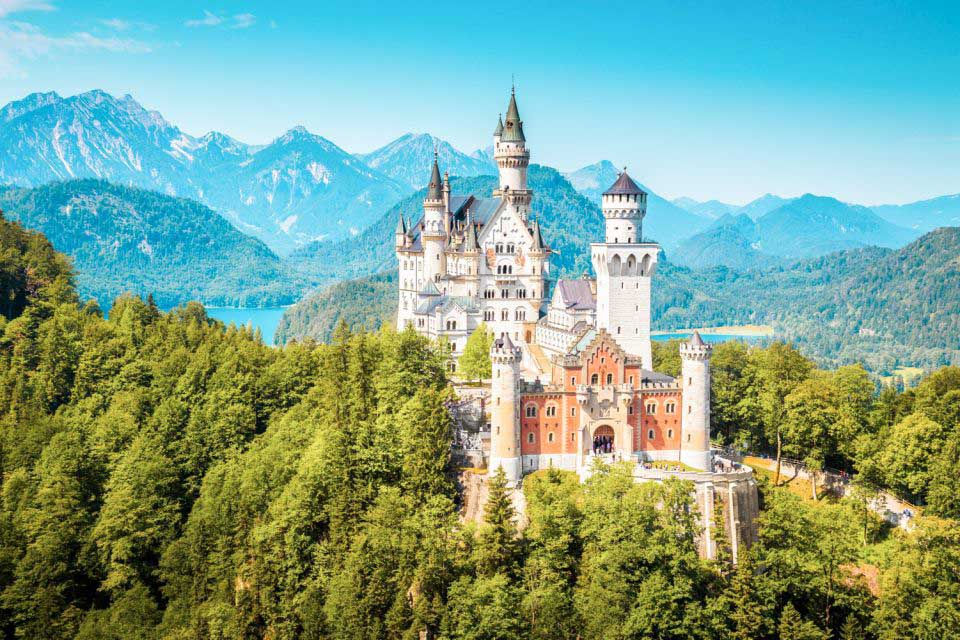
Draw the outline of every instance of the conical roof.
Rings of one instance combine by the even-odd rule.
[[[516,348],[515,347],[510,338],[509,333],[505,333],[503,338],[501,340],[501,348],[512,351]]]
[[[467,223],[467,227],[465,236],[464,251],[479,251],[480,249],[475,227],[468,211],[466,225]]]
[[[692,335],[688,342],[688,346],[700,347],[705,346],[705,343],[697,330],[694,330]]]
[[[525,142],[525,138],[522,127],[522,122],[519,115],[514,91],[512,91],[501,138],[501,141],[508,142]]]
[[[603,195],[635,195],[646,194],[629,176],[625,170],[624,170],[612,186],[603,193]]]
[[[431,176],[426,197],[426,199],[434,200],[438,200],[442,199],[442,181],[439,170],[436,151],[433,164]]]
[[[494,132],[494,136],[501,136],[503,131],[503,126],[502,113],[498,118],[498,123],[496,127]]]
[[[407,233],[407,229],[406,222],[402,213],[399,216],[399,217],[395,233],[399,235]]]
[[[533,239],[533,245],[535,249],[541,250],[545,250],[546,246],[543,240],[538,220],[534,220],[532,231]]]

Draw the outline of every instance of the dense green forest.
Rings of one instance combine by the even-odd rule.
[[[952,227],[932,231],[900,250],[873,248],[844,251],[767,270],[736,271],[723,267],[697,271],[674,265],[664,256],[653,279],[652,312],[654,328],[665,329],[736,324],[772,324],[778,338],[792,340],[822,365],[837,366],[861,362],[876,374],[885,374],[903,365],[931,368],[960,362],[960,262],[960,228]],[[333,294],[322,291],[308,296],[288,311],[283,321],[285,340],[310,336],[324,341],[340,317],[355,327],[377,328],[382,318],[395,315],[397,293],[391,288],[372,289],[366,278],[337,284],[337,309],[324,304]],[[323,323],[312,320],[319,311],[325,315]],[[375,309],[377,313],[362,313],[362,309]],[[372,298],[380,291],[385,298]],[[373,280],[384,282],[385,274]]]
[[[421,632],[448,639],[578,638],[751,639],[791,640],[936,638],[960,636],[960,523],[957,518],[960,372],[946,367],[906,393],[891,388],[878,395],[861,368],[821,371],[788,344],[753,350],[737,343],[718,347],[713,357],[717,437],[769,449],[778,432],[789,455],[864,471],[864,492],[880,485],[903,490],[928,506],[911,533],[886,531],[858,499],[812,501],[764,483],[759,541],[733,565],[721,533],[719,562],[702,560],[695,549],[698,524],[690,486],[680,482],[635,484],[627,467],[607,467],[582,486],[571,473],[542,472],[525,480],[526,522],[521,531],[502,474],[492,476],[482,523],[458,519],[459,490],[450,452],[451,428],[442,354],[414,332],[351,333],[342,323],[326,346],[307,342],[273,350],[247,329],[227,329],[194,303],[164,314],[148,301],[121,296],[106,320],[94,303],[79,303],[68,262],[41,235],[0,220],[0,576],[0,635],[36,639],[417,638]],[[657,364],[668,372],[677,365],[669,345],[657,349]]]
[[[307,286],[303,277],[293,272],[263,243],[242,233],[217,213],[196,202],[141,189],[90,179],[48,184],[34,189],[0,187],[0,208],[7,217],[46,234],[59,250],[71,255],[77,271],[79,293],[107,305],[117,296],[126,292],[153,297],[160,307],[169,308],[192,299],[218,306],[269,306],[292,303]]]

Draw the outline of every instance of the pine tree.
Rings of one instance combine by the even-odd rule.
[[[511,574],[515,571],[518,558],[518,544],[516,527],[514,521],[515,514],[506,477],[502,467],[498,467],[494,474],[488,478],[488,496],[484,511],[484,517],[475,552],[475,562],[478,575],[488,577],[500,573]]]
[[[469,337],[459,360],[458,370],[461,378],[468,380],[474,380],[489,379],[492,373],[492,365],[490,357],[490,350],[493,340],[493,336],[485,323],[481,323]]]

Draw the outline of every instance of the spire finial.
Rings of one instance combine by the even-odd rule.
[[[511,94],[514,95],[515,93],[515,74],[511,73]]]

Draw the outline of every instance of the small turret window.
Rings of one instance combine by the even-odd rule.
[[[532,433],[528,433],[527,438],[527,440],[529,444],[533,444],[535,441],[535,434],[531,432]]]
[[[655,436],[654,430],[652,429],[651,428],[648,432],[648,438],[649,440],[653,440]]]
[[[668,429],[667,434],[667,438],[672,439],[673,437],[673,431],[672,429]]]

